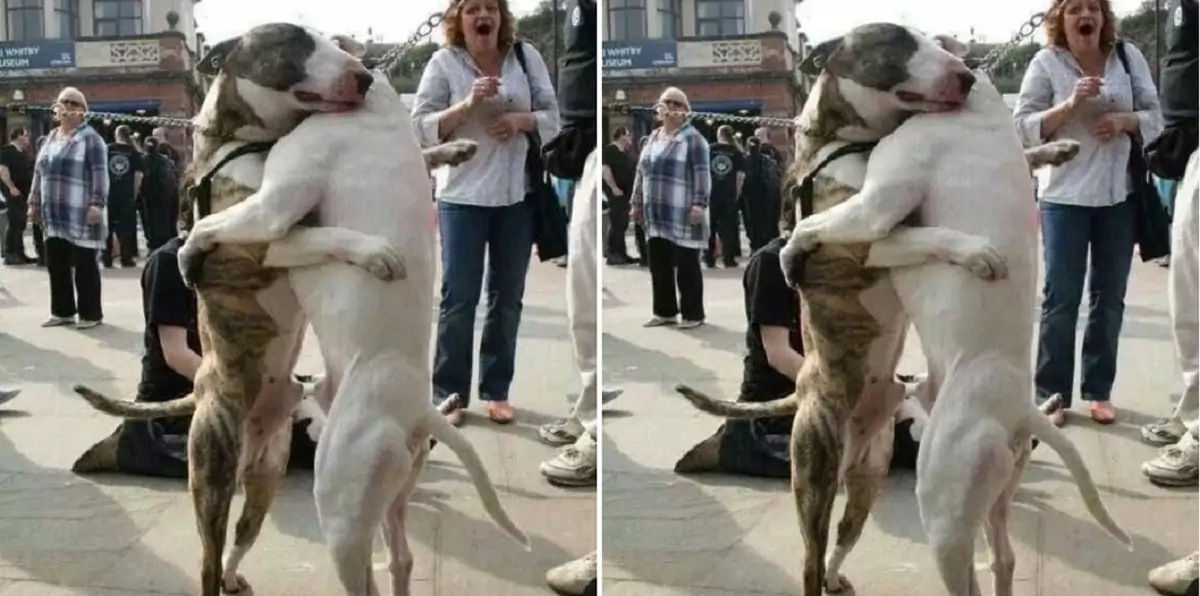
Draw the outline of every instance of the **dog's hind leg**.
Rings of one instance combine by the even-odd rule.
[[[1022,472],[1030,457],[1031,451],[1028,439],[1022,439],[1016,444],[1020,445],[1011,479],[1003,492],[993,505],[987,516],[986,532],[991,555],[991,567],[993,574],[993,596],[1013,596],[1013,581],[1015,566],[1015,555],[1009,537],[1007,525],[1012,498],[1019,486]]]
[[[836,543],[828,558],[825,575],[825,590],[830,593],[840,593],[852,588],[849,582],[841,572],[842,565],[861,537],[867,519],[874,504],[886,483],[893,447],[894,425],[890,421],[883,431],[877,432],[871,438],[863,459],[849,467],[844,475],[844,482],[847,499],[842,519],[838,525]]]
[[[210,394],[200,399],[190,427],[188,444],[189,488],[192,496],[202,549],[201,596],[217,596],[221,593],[222,573],[222,559],[231,504],[236,488],[236,474],[241,446],[241,429],[235,414],[222,405],[207,384],[203,373],[197,377],[196,391]]]
[[[286,474],[291,442],[290,418],[292,409],[301,396],[301,385],[285,380],[281,383],[267,383],[257,399],[248,420],[244,453],[246,461],[241,474],[245,498],[240,518],[236,524],[234,544],[225,561],[222,583],[226,594],[237,594],[249,588],[249,584],[238,572],[241,562],[254,545],[280,485]]]
[[[843,450],[843,423],[829,404],[822,403],[823,395],[801,395],[799,408],[794,419],[791,442],[791,483],[805,546],[802,583],[804,596],[819,596],[823,590],[825,575],[825,557]],[[797,392],[805,385],[802,375]]]
[[[380,415],[374,404],[394,393],[395,387],[419,386],[418,382],[397,374],[395,362],[377,361],[350,367],[339,383],[327,422],[317,446],[314,489],[319,520],[343,587],[349,596],[375,596],[379,594],[372,572],[371,558],[374,535],[399,492],[403,480],[413,472],[413,459],[404,428],[396,421]]]
[[[408,502],[419,480],[420,475],[430,451],[428,436],[423,433],[415,433],[409,442],[409,449],[413,454],[412,467],[404,481],[404,485],[390,507],[383,522],[384,539],[390,554],[389,571],[391,576],[392,596],[409,596],[410,582],[414,561],[407,539],[406,530],[406,516]]]

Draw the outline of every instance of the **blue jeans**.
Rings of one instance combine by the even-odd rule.
[[[487,312],[483,328],[479,359],[480,367],[479,398],[486,401],[506,401],[514,373],[515,351],[522,310],[522,302],[533,243],[533,218],[527,202],[505,207],[484,207],[456,204],[438,201],[438,222],[441,240],[442,284],[433,375],[433,396],[436,404],[455,392],[459,395],[461,406],[468,405],[473,369],[473,353],[475,320],[487,263]]]
[[[1089,307],[1081,354],[1081,397],[1086,401],[1109,401],[1116,372],[1118,342],[1123,322],[1124,304],[1135,239],[1134,210],[1128,201],[1110,207],[1086,207],[1058,204],[1041,201],[1040,208],[1045,267],[1045,274],[1035,382],[1038,403],[1056,393],[1062,394],[1066,406],[1072,404],[1076,326],[1086,273]]]

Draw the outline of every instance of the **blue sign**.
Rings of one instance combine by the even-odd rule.
[[[672,68],[677,66],[677,42],[673,40],[655,40],[639,42],[605,42],[602,47],[603,51],[602,73],[625,70],[660,68]]]
[[[55,68],[73,68],[75,64],[75,43],[71,41],[41,41],[39,42],[0,42],[0,71],[6,71]]]

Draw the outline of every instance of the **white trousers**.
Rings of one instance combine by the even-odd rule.
[[[588,434],[595,438],[598,407],[598,373],[597,360],[598,292],[597,219],[599,215],[599,196],[598,189],[601,167],[597,152],[593,151],[587,159],[582,178],[575,187],[568,233],[567,290],[567,308],[569,327],[575,354],[576,366],[581,376],[582,389],[572,411],[572,417],[580,422]]]
[[[1184,178],[1177,190],[1172,228],[1172,247],[1169,272],[1169,307],[1174,339],[1183,379],[1183,394],[1176,408],[1175,415],[1187,423],[1192,433],[1197,435],[1200,424],[1196,417],[1200,408],[1200,365],[1200,272],[1200,244],[1198,240],[1200,224],[1200,152],[1194,152],[1190,157]]]

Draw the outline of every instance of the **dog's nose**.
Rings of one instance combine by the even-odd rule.
[[[365,72],[362,72],[355,74],[355,79],[358,93],[361,95],[365,95],[373,84],[375,80],[372,74]]]
[[[978,78],[973,73],[967,72],[957,74],[958,81],[961,88],[961,92],[965,95],[969,92]]]

